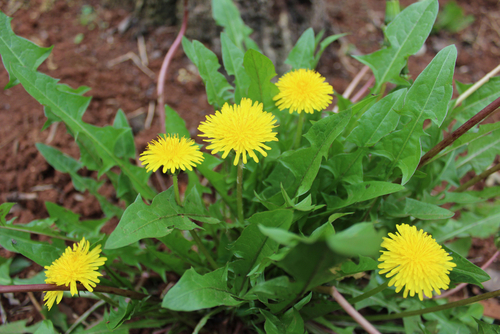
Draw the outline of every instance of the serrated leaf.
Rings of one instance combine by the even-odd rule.
[[[57,80],[43,74],[15,64],[12,68],[14,73],[28,93],[34,97],[40,103],[49,107],[54,114],[61,118],[80,144],[83,142],[87,145],[87,152],[93,151],[98,157],[101,164],[98,169],[100,176],[114,166],[119,166],[122,172],[126,174],[130,179],[135,189],[145,197],[149,198],[153,197],[154,192],[147,184],[148,174],[142,169],[137,170],[125,159],[121,159],[114,155],[114,147],[118,139],[127,130],[123,129],[116,129],[110,126],[102,127],[97,127],[82,121],[82,116],[90,102],[90,98],[68,93],[61,92],[57,87]]]
[[[428,203],[421,202],[410,198],[406,198],[406,204],[404,210],[405,214],[423,220],[431,220],[444,219],[449,218],[454,216],[454,212],[448,210],[432,204]]]
[[[400,168],[403,175],[401,183],[406,184],[413,175],[420,161],[422,153],[420,137],[426,134],[423,130],[424,121],[429,118],[438,125],[442,124],[447,112],[448,102],[451,98],[453,90],[452,85],[453,74],[457,52],[454,45],[442,49],[418,77],[407,93],[402,113],[412,118],[401,130],[396,131],[385,137],[375,147],[375,153],[389,158],[392,162],[389,172],[395,167]]]
[[[0,334],[10,334],[29,333],[33,333],[37,330],[41,323],[41,322],[29,327],[26,327],[27,322],[31,320],[28,319],[24,319],[24,320],[15,321],[0,325]]]
[[[381,230],[376,232],[372,223],[358,223],[327,238],[328,245],[335,253],[347,256],[354,256],[359,255],[371,257],[376,257],[380,248],[383,236],[385,236],[385,232]]]
[[[182,40],[182,44],[185,52],[188,57],[195,65],[197,67],[206,89],[208,102],[216,109],[220,109],[231,97],[233,87],[228,83],[226,79],[218,70],[220,66],[217,56],[200,42],[195,40],[191,43],[185,36]]]
[[[11,27],[11,21],[12,19],[0,11],[0,52],[3,63],[9,75],[9,81],[3,89],[7,89],[19,83],[15,75],[12,71],[12,66],[17,64],[36,70],[41,63],[48,57],[53,47],[43,48],[38,46],[32,42],[24,38],[15,35]]]
[[[157,195],[149,206],[145,204],[139,195],[135,202],[126,209],[118,225],[111,234],[105,245],[105,249],[113,249],[123,247],[144,238],[155,238],[162,237],[170,233],[173,228],[184,230],[191,230],[199,227],[191,219],[207,223],[219,223],[219,220],[211,217],[201,202],[200,197],[195,188],[194,188],[186,199],[183,207],[177,205],[175,201],[173,187]]]
[[[330,146],[337,137],[343,131],[345,126],[349,121],[351,114],[350,110],[341,113],[328,116],[315,123],[304,136],[308,139],[311,145],[309,148],[303,148],[298,150],[285,152],[280,158],[280,162],[294,174],[296,180],[291,188],[290,186],[292,197],[299,196],[309,191],[320,168],[323,157],[327,158]]]
[[[492,278],[480,268],[473,264],[469,261],[447,247],[443,245],[443,249],[453,258],[452,262],[456,264],[457,266],[453,268],[449,275],[451,283],[471,283],[483,288],[481,283],[489,280]]]
[[[250,49],[245,53],[243,63],[246,72],[250,78],[250,84],[247,97],[254,101],[258,101],[263,103],[264,111],[275,113],[278,119],[280,119],[276,113],[277,109],[273,100],[273,97],[279,93],[279,90],[275,84],[270,81],[276,76],[275,67],[271,60],[257,51]]]
[[[130,320],[134,313],[135,309],[137,305],[137,301],[131,300],[133,301],[126,301],[125,298],[119,298],[119,305],[116,310],[111,307],[110,312],[106,318],[105,322],[108,330],[112,332],[123,324],[125,321]]]
[[[237,297],[230,292],[227,287],[227,268],[220,268],[203,276],[198,274],[192,267],[190,270],[186,271],[179,281],[168,292],[163,299],[162,307],[178,311],[193,311],[222,305],[229,306],[235,306],[243,303]]]
[[[376,86],[373,91],[378,91],[381,85],[386,82],[398,77],[400,72],[406,64],[406,59],[411,55],[419,51],[430,33],[438,12],[438,0],[426,0],[412,4],[399,13],[394,19],[386,28],[384,32],[391,46],[368,55],[360,56],[353,56],[358,60],[372,69],[376,79]]]
[[[405,89],[400,89],[388,95],[373,105],[363,114],[359,120],[359,123],[348,136],[345,140],[356,144],[359,147],[369,147],[375,145],[379,140],[393,131],[394,131],[398,123],[400,116],[397,112],[402,108],[407,90]]]
[[[295,282],[291,282],[288,276],[281,276],[260,283],[254,286],[244,297],[248,299],[254,299],[250,296],[256,295],[262,301],[266,299],[272,299],[277,301],[285,299],[291,299],[295,297],[299,290],[299,285]]]
[[[166,134],[170,134],[173,135],[177,134],[180,138],[182,137],[189,138],[191,137],[190,133],[186,126],[185,120],[181,117],[179,115],[176,111],[169,106],[165,104],[165,122]]]
[[[237,47],[225,33],[221,33],[221,38],[222,52],[224,67],[228,74],[235,76],[234,83],[235,87],[234,96],[234,103],[239,104],[242,97],[246,97],[250,83],[250,79],[243,66],[244,53],[241,49]]]
[[[311,69],[313,68],[315,57],[314,59],[315,41],[314,32],[312,28],[308,28],[300,37],[295,45],[290,52],[286,60],[285,59],[285,64],[291,65],[294,70],[302,68],[307,69]]]

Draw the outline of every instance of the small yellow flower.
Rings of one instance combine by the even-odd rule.
[[[273,99],[277,101],[277,106],[280,110],[289,109],[290,114],[296,111],[300,114],[303,111],[311,114],[315,111],[323,111],[332,101],[333,87],[325,81],[325,79],[317,71],[306,69],[298,69],[298,70],[290,72],[282,76],[276,84],[280,91]]]
[[[101,281],[97,278],[102,275],[97,271],[99,267],[103,265],[108,258],[100,257],[101,249],[100,244],[89,252],[90,243],[83,238],[79,243],[73,244],[73,248],[68,247],[59,259],[55,260],[50,266],[45,266],[46,283],[51,284],[70,286],[70,291],[72,295],[78,294],[77,285],[77,281],[82,284],[89,291],[93,291],[93,287]],[[50,311],[50,309],[55,301],[58,303],[62,300],[63,291],[50,291],[45,294],[44,300]]]
[[[177,169],[190,170],[204,160],[203,156],[198,147],[192,139],[183,137],[179,139],[178,135],[169,135],[158,136],[157,140],[153,140],[148,145],[146,150],[141,155],[139,159],[145,166],[148,172],[152,170],[154,172],[163,165],[163,173],[165,173],[169,170],[173,175]]]
[[[220,111],[216,111],[215,115],[208,115],[205,122],[201,123],[198,129],[201,132],[200,137],[208,137],[204,141],[211,143],[206,149],[212,150],[212,154],[222,151],[224,160],[232,149],[236,154],[234,165],[238,164],[241,154],[243,163],[247,163],[247,153],[256,163],[260,162],[254,151],[255,150],[259,152],[265,157],[267,156],[266,150],[272,149],[263,143],[270,141],[279,141],[276,137],[276,132],[271,131],[276,127],[274,116],[270,113],[263,111],[263,103],[255,102],[252,106],[252,101],[247,98],[242,98],[240,105],[230,105],[226,103]]]
[[[389,281],[389,286],[395,285],[397,293],[405,286],[404,297],[405,299],[409,294],[413,297],[417,292],[420,300],[423,300],[423,294],[430,298],[432,297],[432,291],[435,290],[438,295],[441,294],[440,289],[447,290],[450,282],[448,275],[457,264],[450,262],[454,259],[429,235],[425,232],[407,224],[396,225],[398,232],[395,234],[389,233],[390,238],[385,238],[381,246],[387,249],[387,251],[381,251],[382,254],[377,261],[383,262],[377,266],[381,269],[380,274],[388,273],[386,277],[390,277],[395,276]]]

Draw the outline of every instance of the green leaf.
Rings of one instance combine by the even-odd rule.
[[[192,267],[190,270],[186,271],[179,281],[168,292],[163,299],[162,307],[177,311],[194,311],[222,305],[229,306],[235,306],[243,303],[236,298],[238,297],[229,292],[227,285],[227,268],[220,268],[203,276],[198,274]]]
[[[309,191],[313,183],[320,168],[322,158],[328,159],[328,151],[331,145],[344,129],[345,126],[349,121],[351,114],[350,110],[338,114],[334,114],[322,119],[314,124],[304,136],[308,139],[311,145],[309,148],[303,148],[298,150],[285,152],[280,158],[280,162],[294,174],[296,180],[291,189],[292,197],[299,196]]]
[[[500,334],[500,327],[499,325],[489,324],[483,321],[476,319],[475,320],[478,325],[478,334]]]
[[[241,50],[243,50],[243,42],[247,46],[245,47],[258,49],[257,45],[249,37],[253,30],[249,27],[245,25],[236,6],[234,4],[232,0],[212,0],[212,15],[217,24],[225,28],[224,31],[233,43]]]
[[[454,216],[454,212],[448,210],[432,204],[428,203],[421,202],[410,198],[406,198],[406,203],[404,211],[407,215],[423,220],[433,220],[450,218]]]
[[[336,253],[348,256],[367,256],[372,258],[377,256],[382,242],[382,237],[386,234],[384,230],[376,231],[372,223],[358,223],[327,238],[328,246]]]
[[[115,117],[113,124],[113,128],[124,130],[121,136],[117,141],[114,148],[114,154],[118,157],[122,158],[135,159],[136,155],[135,145],[132,130],[129,124],[126,115],[120,108]]]
[[[287,276],[281,276],[260,283],[254,286],[245,296],[246,299],[253,299],[252,297],[253,295],[257,296],[260,300],[265,302],[268,299],[279,301],[286,299],[293,299],[299,291],[300,285],[296,282],[290,282],[289,277]]]
[[[7,202],[5,203],[0,204],[0,225],[5,225],[6,223],[5,217],[9,214],[10,210],[16,203]]]
[[[63,173],[74,173],[83,167],[81,163],[57,149],[53,147],[40,143],[36,143],[35,145],[38,150],[49,164],[57,170]]]
[[[197,170],[207,179],[217,192],[223,199],[226,204],[231,208],[232,212],[236,212],[236,199],[233,197],[228,195],[228,192],[231,186],[227,183],[226,176],[213,170],[223,162],[219,159],[211,154],[203,153],[204,160],[201,164],[197,166]]]
[[[311,67],[315,69],[317,65],[321,56],[326,48],[327,47],[332,43],[338,39],[346,35],[347,35],[347,33],[344,33],[340,34],[332,35],[324,39],[320,44],[319,50],[317,52],[314,58],[314,61]],[[321,37],[319,33],[316,37]],[[317,44],[316,42],[315,45]]]
[[[234,75],[235,79],[234,80],[235,89],[234,96],[234,103],[239,104],[242,97],[246,97],[250,83],[250,79],[243,65],[244,54],[242,50],[235,45],[231,40],[225,33],[221,33],[221,40],[223,61],[225,69],[229,75]]]
[[[340,208],[346,207],[355,203],[364,201],[400,191],[404,190],[405,187],[394,183],[378,181],[369,181],[345,186],[348,196],[345,200],[337,196],[322,194],[327,203],[328,211],[334,211]]]
[[[471,142],[468,146],[467,155],[460,157],[456,162],[456,168],[458,169],[468,165],[477,173],[481,173],[493,163],[500,146],[500,129],[498,129],[485,136],[482,136]]]
[[[1,232],[0,235],[0,244],[9,251],[17,252],[15,248],[12,245],[12,240],[21,240],[28,243],[37,243],[37,241],[31,240],[31,234],[39,234],[55,238],[54,242],[60,242],[59,238],[64,238],[61,234],[54,230],[51,226],[54,222],[54,219],[50,218],[45,218],[47,219],[35,220],[27,224],[13,224],[13,220],[0,227]]]
[[[479,215],[473,212],[464,212],[458,221],[456,220],[450,219],[445,226],[442,227],[433,234],[438,242],[439,243],[449,240],[456,237],[472,236],[473,237],[486,238],[498,231],[498,222],[500,218],[500,207],[493,207],[491,211],[489,211],[484,215]]]
[[[313,68],[315,57],[314,59],[315,41],[314,32],[312,28],[308,28],[301,36],[295,45],[290,52],[286,60],[285,59],[285,64],[291,65],[294,70],[302,68],[309,69]]]
[[[447,126],[454,120],[458,121],[455,125],[455,127],[464,123],[500,96],[500,77],[492,77],[477,90],[464,100],[461,105],[456,107],[448,116],[444,124]],[[457,81],[455,81],[458,89],[461,84]],[[458,91],[461,95],[464,92]]]
[[[64,247],[57,247],[53,245],[43,242],[26,242],[21,239],[12,239],[12,245],[17,252],[25,256],[36,263],[42,266],[48,266],[62,255],[64,251]]]
[[[332,279],[333,275],[329,270],[345,258],[333,253],[324,241],[319,241],[313,244],[300,243],[290,251],[282,261],[275,263],[280,267],[290,274],[300,286],[300,292],[298,296],[311,289]]]
[[[266,332],[266,334],[286,334],[286,332],[285,325],[272,313],[268,311],[263,309],[259,309],[262,314],[263,314],[265,319],[266,319],[264,326],[264,328]]]
[[[29,327],[26,327],[27,322],[31,320],[28,319],[24,319],[26,320],[22,320],[6,323],[8,324],[2,324],[0,327],[0,334],[10,334],[29,333],[33,333],[37,330],[41,323],[41,322]]]
[[[259,265],[264,258],[268,257],[277,252],[279,245],[276,241],[263,234],[259,229],[259,225],[270,227],[281,228],[288,231],[293,219],[293,211],[284,209],[279,210],[258,212],[248,219],[249,225],[244,229],[239,237],[233,244],[230,249],[236,257],[241,259],[238,263],[237,267],[233,268],[236,274],[241,276],[240,286],[235,287],[241,291],[246,280],[247,276],[255,266]]]
[[[250,78],[250,84],[247,97],[254,101],[258,101],[263,103],[264,111],[275,113],[277,109],[273,100],[273,97],[279,93],[279,90],[275,84],[269,81],[276,76],[275,68],[271,60],[257,51],[250,49],[245,53],[243,63],[246,72]]]
[[[420,161],[422,151],[420,137],[426,134],[423,130],[424,121],[429,118],[438,125],[441,125],[447,113],[448,103],[451,98],[453,90],[452,84],[453,74],[457,52],[454,45],[442,49],[418,77],[407,93],[402,113],[411,117],[411,121],[398,130],[383,138],[375,148],[375,153],[386,157],[392,161],[389,172],[395,167],[399,167],[403,173],[402,184],[406,184],[413,175]],[[421,4],[426,2],[418,2]]]
[[[58,88],[57,80],[43,74],[31,70],[21,66],[17,65],[12,67],[14,73],[28,93],[34,97],[40,103],[50,108],[52,112],[62,119],[70,131],[80,144],[88,145],[87,152],[92,152],[98,155],[101,164],[98,170],[100,176],[114,166],[118,166],[125,175],[129,177],[135,189],[145,197],[149,198],[153,197],[154,191],[147,185],[148,175],[144,169],[134,166],[126,159],[121,159],[114,155],[114,148],[118,140],[127,129],[117,129],[109,126],[103,127],[98,127],[82,122],[82,116],[90,101],[90,97],[83,97],[78,95],[61,92]]]
[[[341,267],[342,273],[344,276],[349,275],[353,275],[358,273],[367,271],[376,270],[378,267],[378,262],[374,260],[371,258],[360,255],[359,258],[359,263],[357,264],[352,261],[347,261],[343,263]]]
[[[42,320],[42,321],[38,328],[34,333],[35,334],[58,334],[59,332],[55,330],[53,323],[49,320]]]
[[[139,195],[135,202],[126,209],[118,225],[111,234],[105,245],[105,249],[112,249],[125,246],[144,238],[155,238],[162,237],[170,233],[173,228],[184,230],[191,230],[199,226],[190,220],[192,219],[207,223],[219,223],[218,219],[213,218],[209,215],[201,201],[199,194],[194,187],[186,199],[183,207],[178,206],[175,202],[173,187],[172,187],[153,198],[153,203],[149,206],[145,204]]]
[[[15,75],[12,71],[12,66],[16,64],[27,67],[35,71],[41,63],[48,57],[53,47],[43,48],[24,38],[15,35],[11,28],[11,18],[0,12],[0,52],[3,63],[9,75],[10,80],[4,88],[7,89],[19,83]]]
[[[373,91],[378,91],[382,84],[398,77],[400,72],[406,64],[407,58],[420,50],[430,33],[438,12],[438,0],[425,0],[413,4],[404,9],[386,28],[384,33],[390,44],[388,48],[382,49],[371,54],[362,56],[353,56],[358,60],[372,69],[376,79],[376,86]]]
[[[170,134],[173,135],[178,134],[179,138],[183,137],[187,138],[191,138],[190,133],[186,127],[186,124],[183,118],[179,116],[177,112],[169,106],[165,104],[165,120],[166,134]]]
[[[496,130],[500,129],[500,122],[495,122],[497,123],[484,124],[480,126],[477,132],[469,132],[465,134],[460,137],[451,145],[447,147],[433,158],[431,162],[438,159],[447,154],[470,144],[477,140],[489,135]]]
[[[182,40],[183,47],[186,54],[195,65],[197,67],[206,89],[208,102],[216,109],[220,109],[226,102],[228,102],[232,95],[231,90],[234,88],[228,83],[226,79],[218,70],[220,66],[217,56],[200,42],[195,40],[191,43],[185,36]]]
[[[490,280],[491,278],[487,273],[480,268],[473,264],[469,261],[447,247],[443,245],[443,249],[453,258],[452,262],[458,265],[451,271],[449,276],[452,283],[471,283],[483,288],[481,283]]]
[[[108,220],[107,218],[96,220],[91,220],[79,221],[80,215],[74,213],[70,210],[51,202],[44,202],[50,217],[55,219],[55,223],[60,230],[66,232],[68,236],[74,237],[80,239],[83,235],[88,239],[100,237],[100,231],[102,227]]]
[[[398,112],[402,108],[407,89],[400,89],[388,95],[370,107],[361,117],[358,124],[345,140],[356,144],[359,147],[369,147],[374,145],[385,136],[394,131],[398,123],[400,116]]]
[[[137,301],[131,300],[133,301],[127,301],[122,296],[119,300],[119,306],[116,310],[111,308],[109,313],[106,318],[106,325],[109,331],[113,331],[122,325],[125,321],[130,320],[134,313],[135,309],[137,305]]]

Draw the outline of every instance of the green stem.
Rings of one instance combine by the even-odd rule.
[[[65,333],[65,334],[69,334],[79,325],[84,321],[96,310],[100,307],[104,305],[106,303],[102,300],[96,303],[83,314],[79,317]]]
[[[240,160],[237,171],[237,209],[238,219],[241,225],[244,221],[243,206],[243,199],[242,195],[243,189],[243,162]]]
[[[302,135],[302,130],[305,116],[305,112],[301,112],[299,115],[299,119],[298,121],[296,134],[293,147],[295,148],[293,149],[298,149],[300,146],[301,139]]]
[[[495,297],[500,296],[500,290],[496,290],[491,292],[458,301],[419,310],[403,312],[385,315],[367,316],[365,320],[374,321],[383,321],[397,319],[411,316],[427,314],[428,313],[437,312],[456,307],[465,306],[486,299]],[[334,316],[329,319],[338,320],[349,320],[352,318],[348,316]]]
[[[461,192],[467,190],[469,187],[486,178],[497,171],[500,170],[500,163],[498,164],[497,164],[491,168],[484,171],[480,174],[475,176],[475,177],[465,183],[453,191],[455,192]]]
[[[175,198],[177,205],[182,206],[182,203],[180,197],[178,182],[178,179],[177,174],[173,174],[172,176],[173,180],[173,184],[174,190]]]
[[[218,266],[213,259],[208,251],[203,244],[200,238],[195,230],[190,230],[189,232],[198,246],[199,249],[205,256],[213,270],[219,269],[218,268]]]

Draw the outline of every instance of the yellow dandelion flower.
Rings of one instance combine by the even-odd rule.
[[[173,175],[177,169],[192,171],[192,168],[204,160],[203,156],[198,147],[192,139],[183,137],[179,139],[178,135],[173,135],[168,135],[158,136],[157,140],[153,140],[148,145],[146,150],[141,155],[139,159],[145,166],[148,172],[152,170],[154,172],[163,165],[163,173],[165,173],[169,170]]]
[[[390,277],[395,276],[389,281],[389,286],[395,285],[397,293],[405,286],[404,298],[408,297],[408,293],[413,297],[417,292],[420,300],[423,300],[423,293],[431,299],[433,290],[440,294],[440,289],[446,290],[449,286],[450,280],[448,276],[452,269],[456,264],[452,262],[453,258],[429,235],[425,232],[407,224],[396,225],[398,232],[395,234],[389,232],[389,238],[385,238],[381,246],[387,249],[387,251],[381,251],[382,254],[378,260],[382,263],[377,266],[381,269],[380,274],[388,273],[386,277]]]
[[[45,304],[48,308],[49,312],[52,307],[55,301],[58,305],[62,299],[63,295],[63,291],[47,291],[49,292],[45,292],[44,300]]]
[[[252,100],[246,98],[242,98],[240,105],[230,105],[226,103],[221,110],[216,112],[215,115],[208,115],[205,122],[201,123],[198,129],[201,132],[200,137],[208,137],[204,141],[211,143],[206,149],[212,150],[212,154],[219,152],[223,152],[222,158],[225,159],[231,150],[234,150],[236,154],[234,165],[238,164],[241,154],[243,163],[247,163],[247,153],[256,163],[260,162],[254,151],[255,150],[259,152],[265,157],[267,156],[266,150],[272,149],[263,143],[270,141],[278,141],[276,133],[271,130],[276,127],[274,116],[270,113],[263,111],[263,103],[255,102],[252,106]]]
[[[100,244],[89,252],[90,243],[83,238],[79,243],[73,244],[73,248],[68,247],[59,259],[55,260],[50,266],[45,266],[46,283],[52,284],[69,286],[71,294],[74,295],[78,293],[77,286],[77,282],[81,283],[89,291],[93,291],[93,287],[101,281],[97,278],[102,275],[97,271],[99,267],[103,265],[108,258],[100,257],[101,249]],[[58,303],[62,300],[63,291],[50,291],[45,294],[44,300],[50,309],[55,301]]]
[[[279,89],[280,93],[275,96],[273,100],[278,101],[277,106],[280,110],[289,109],[290,114],[296,111],[300,114],[302,111],[313,114],[315,110],[322,111],[332,102],[333,87],[325,81],[325,79],[317,71],[306,69],[298,69],[298,70],[290,72],[282,76],[276,85]]]

